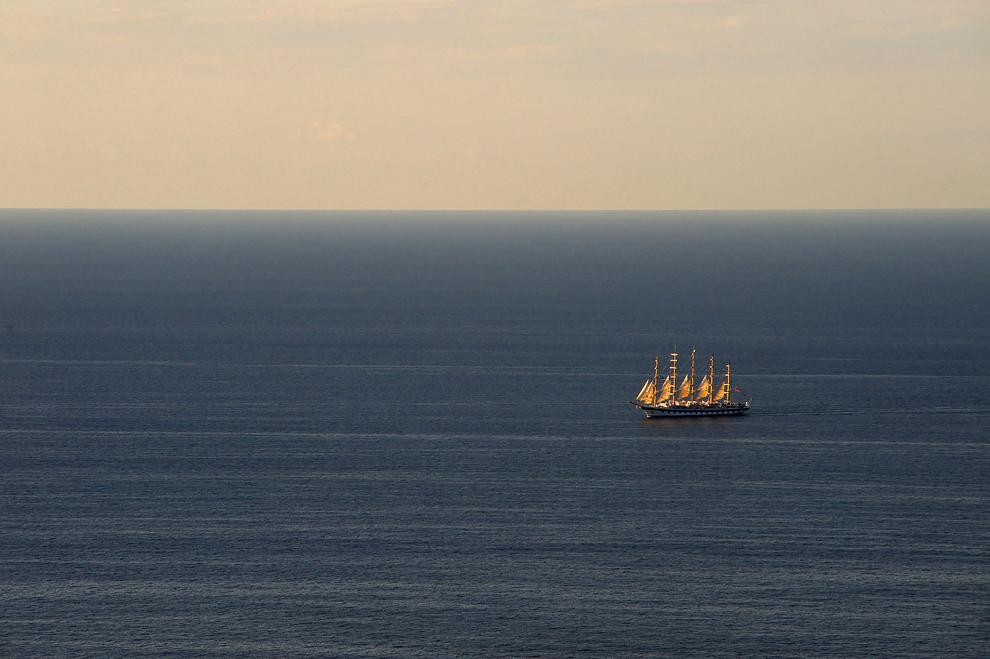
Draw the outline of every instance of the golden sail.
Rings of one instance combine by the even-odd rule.
[[[636,400],[647,403],[653,403],[655,396],[655,386],[654,381],[651,379],[646,382]]]
[[[667,401],[672,399],[673,395],[673,383],[669,375],[662,384],[660,388],[660,395],[657,401]]]
[[[705,374],[695,393],[694,400],[701,401],[707,401],[711,393],[712,388],[710,379],[708,375]]]

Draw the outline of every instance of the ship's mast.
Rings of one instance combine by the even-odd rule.
[[[731,401],[729,399],[731,387],[730,380],[730,364],[727,364],[726,385],[725,402],[728,403]]]
[[[691,376],[689,388],[689,400],[692,401],[694,400],[694,394],[695,372],[695,352],[694,348],[692,351],[691,372]]]
[[[676,386],[676,375],[677,353],[671,353],[671,403],[676,402],[677,387]]]
[[[652,405],[656,407],[657,401],[657,397],[658,375],[658,354],[655,359],[655,374],[654,381],[653,398]]]
[[[712,353],[710,363],[709,391],[709,404],[713,404],[714,382],[714,355]]]

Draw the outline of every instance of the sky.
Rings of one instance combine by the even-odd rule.
[[[990,1],[830,0],[723,1],[711,0],[311,0],[305,2],[248,0],[3,0],[0,17],[0,208],[564,210],[975,208],[990,208]]]

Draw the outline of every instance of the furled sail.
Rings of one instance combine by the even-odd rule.
[[[645,403],[652,403],[655,394],[654,381],[649,378],[644,385],[636,400]]]
[[[682,382],[677,390],[677,399],[685,399],[690,397],[691,389],[690,376],[685,376]]]
[[[708,375],[705,375],[695,393],[695,400],[707,400],[711,391],[711,382]]]

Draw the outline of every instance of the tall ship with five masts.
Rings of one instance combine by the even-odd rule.
[[[678,386],[677,379],[677,353],[671,353],[669,373],[663,382],[659,383],[659,358],[656,359],[654,377],[646,382],[636,399],[630,402],[645,412],[647,417],[736,415],[745,414],[749,409],[749,402],[734,402],[730,400],[730,365],[726,365],[725,376],[715,385],[714,354],[711,358],[709,374],[704,375],[700,384],[695,385],[695,351],[691,351],[691,375],[686,375]]]

